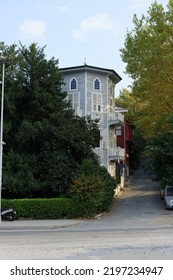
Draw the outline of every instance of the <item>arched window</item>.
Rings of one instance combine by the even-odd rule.
[[[70,83],[70,90],[76,90],[77,88],[77,80],[74,78],[73,78]]]
[[[100,90],[100,82],[98,78],[96,78],[94,82],[94,89],[96,90]]]

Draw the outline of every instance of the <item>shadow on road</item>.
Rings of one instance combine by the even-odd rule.
[[[135,169],[134,175],[134,179],[137,179],[135,180],[140,179],[141,180],[142,179],[146,180],[147,179],[151,179],[145,172],[143,167],[141,165],[136,171]]]
[[[135,171],[134,176],[130,183],[122,189],[119,195],[115,200],[112,207],[111,211],[104,216],[109,220],[109,219],[116,222],[123,224],[127,226],[132,226],[137,227],[139,224],[139,222],[144,224],[151,223],[156,220],[163,216],[167,217],[168,216],[172,217],[172,212],[165,210],[163,201],[160,197],[160,183],[152,180],[149,176],[145,173],[144,168],[140,167],[139,169]]]

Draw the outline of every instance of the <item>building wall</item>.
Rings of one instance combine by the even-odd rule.
[[[124,126],[121,127],[121,135],[117,136],[117,146],[118,146],[125,149],[125,161],[128,168],[130,168],[130,158],[131,146],[133,142],[132,135],[132,126],[126,123],[124,128]]]

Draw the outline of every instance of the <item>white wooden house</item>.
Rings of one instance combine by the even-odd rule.
[[[116,134],[117,128],[124,125],[124,115],[116,110],[114,101],[115,95],[115,87],[117,83],[121,81],[121,78],[114,70],[91,66],[84,64],[84,65],[72,67],[65,68],[61,68],[60,70],[64,77],[65,84],[62,89],[67,92],[68,98],[71,102],[72,106],[75,111],[76,115],[83,116],[90,115],[94,120],[95,118],[99,119],[99,124],[100,132],[102,139],[99,147],[94,150],[99,155],[101,164],[106,167],[109,172],[112,176],[116,177],[117,169],[117,162],[124,161],[124,149],[117,147]]]

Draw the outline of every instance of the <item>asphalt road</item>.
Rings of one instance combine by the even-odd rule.
[[[142,259],[146,260],[151,259],[156,259],[160,260],[165,259],[173,260],[173,211],[165,210],[163,202],[159,196],[159,182],[153,182],[145,175],[142,169],[136,172],[131,184],[125,187],[117,199],[115,199],[113,206],[110,212],[97,217],[97,219],[89,220],[82,220],[76,225],[64,228],[55,229],[25,230],[5,230],[0,232],[0,259],[42,259],[81,260],[85,259],[94,260],[106,260],[117,259],[121,260],[130,259],[128,260]]]

